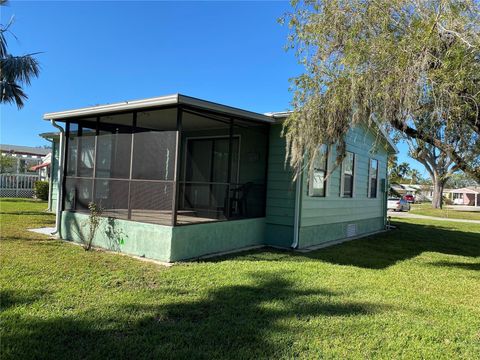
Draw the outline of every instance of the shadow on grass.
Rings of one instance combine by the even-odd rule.
[[[0,215],[8,215],[33,216],[52,216],[54,215],[50,213],[45,211],[16,211],[10,212],[0,211]]]
[[[47,203],[46,201],[42,200],[35,199],[31,198],[0,198],[0,203],[4,202],[7,203],[23,203],[27,202],[34,203]]]
[[[5,289],[0,291],[0,310],[4,311],[14,306],[27,305],[31,304],[40,299],[48,294],[46,291],[34,291],[36,292],[29,291],[25,291],[9,290]]]
[[[293,283],[278,275],[270,274],[256,274],[252,285],[234,285],[215,288],[200,299],[181,301],[186,297],[177,297],[176,301],[162,304],[136,303],[114,306],[96,311],[91,310],[79,315],[45,320],[39,318],[7,318],[2,324],[6,330],[2,343],[4,358],[137,358],[242,358],[275,357],[288,352],[294,339],[285,334],[301,331],[301,324],[319,317],[337,317],[366,316],[389,310],[385,305],[361,302],[336,301],[336,294],[327,290],[317,289],[304,290],[295,287]],[[279,336],[287,341],[278,341]]]
[[[389,232],[354,240],[315,251],[304,253],[276,250],[260,250],[239,254],[203,260],[216,262],[228,259],[259,261],[304,261],[319,260],[340,265],[354,266],[371,269],[383,269],[405,260],[413,258],[424,252],[436,252],[445,254],[472,257],[480,257],[480,224],[478,232],[464,232],[441,226],[402,223],[396,223],[398,228]]]
[[[438,261],[440,262],[435,262],[430,264],[430,265],[438,267],[456,268],[458,269],[476,271],[480,271],[480,263],[470,263],[458,262]]]

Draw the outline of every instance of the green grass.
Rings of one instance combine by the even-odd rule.
[[[430,216],[445,218],[457,219],[480,220],[480,212],[470,211],[461,211],[452,209],[445,207],[442,209],[433,209],[430,204],[416,204],[412,206],[410,212],[416,214]]]
[[[1,201],[2,238],[0,243],[1,263],[1,360],[10,359],[160,358],[234,358],[238,359],[277,358],[377,358],[474,359],[480,353],[480,225],[476,224],[409,220],[396,223],[398,229],[385,234],[351,242],[305,254],[265,250],[200,262],[183,263],[168,268],[115,254],[97,251],[86,252],[80,247],[24,231],[28,228],[54,224],[54,216],[43,213],[46,203]]]

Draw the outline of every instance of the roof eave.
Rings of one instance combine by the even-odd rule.
[[[235,117],[235,116],[272,124],[274,121],[268,116],[261,114],[208,101],[180,94],[174,94],[165,96],[140,100],[127,101],[113,104],[95,106],[65,111],[48,113],[44,114],[43,119],[48,120],[64,120],[69,118],[100,115],[102,114],[122,111],[135,110],[172,105],[180,105],[182,104],[195,107],[202,109],[209,110]]]
[[[100,105],[70,110],[48,113],[44,114],[43,119],[46,120],[58,120],[70,118],[114,112],[134,109],[176,104],[178,103],[179,94],[175,94],[159,97],[139,100],[127,101],[104,105]]]

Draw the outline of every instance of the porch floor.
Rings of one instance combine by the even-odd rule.
[[[135,221],[170,226],[172,219],[172,212],[164,210],[132,210],[131,215],[131,221]],[[217,221],[222,219],[208,218],[196,216],[192,211],[185,211],[179,210],[177,213],[177,224],[181,225]],[[102,216],[109,216],[121,219],[128,219],[128,209],[117,209],[113,210],[105,209],[102,214]]]

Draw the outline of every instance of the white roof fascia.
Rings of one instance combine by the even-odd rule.
[[[44,114],[43,119],[48,120],[55,120],[64,119],[72,117],[95,115],[103,113],[133,109],[136,109],[144,107],[149,107],[165,105],[176,104],[178,103],[178,94],[139,100],[127,101],[104,105],[100,105],[76,109],[64,111],[48,113]]]
[[[128,101],[104,105],[95,106],[44,114],[43,119],[48,120],[59,120],[83,116],[96,115],[113,112],[147,108],[160,106],[180,104],[190,105],[196,107],[223,113],[230,116],[237,116],[260,121],[267,123],[275,122],[269,117],[265,115],[220,104],[200,99],[179,94],[165,96],[138,100]]]

